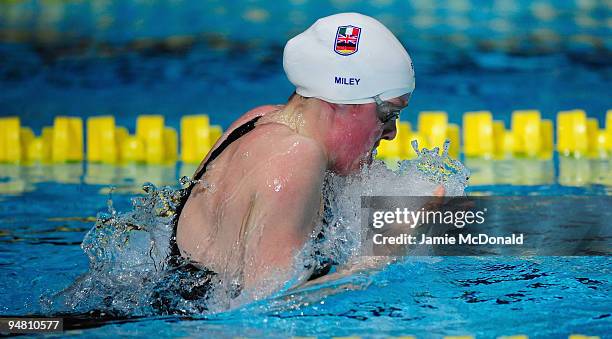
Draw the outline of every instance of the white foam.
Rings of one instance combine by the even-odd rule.
[[[151,307],[151,294],[167,293],[159,283],[161,279],[168,279],[165,261],[169,252],[169,242],[172,232],[172,221],[176,205],[185,191],[168,187],[157,188],[151,184],[146,184],[142,187],[146,195],[132,198],[133,210],[124,213],[115,211],[109,198],[109,212],[98,216],[97,222],[84,238],[82,247],[90,262],[89,271],[76,280],[70,287],[50,298],[42,300],[44,310],[49,313],[65,312],[78,313],[99,310],[115,314],[138,315],[155,314],[159,311]],[[361,196],[430,196],[439,185],[444,186],[446,196],[462,195],[467,183],[468,172],[462,164],[448,157],[446,144],[441,156],[437,150],[417,150],[418,159],[401,162],[398,171],[389,170],[382,161],[376,161],[356,175],[345,177],[329,174],[326,179],[323,195],[326,200],[326,209],[324,217],[317,229],[323,229],[324,238],[320,240],[318,231],[296,256],[293,277],[288,279],[286,272],[271,275],[265,285],[270,286],[284,285],[282,293],[304,278],[305,268],[314,265],[321,258],[330,258],[338,264],[348,263],[360,255],[360,230]],[[273,292],[264,287],[259,291],[247,291],[237,298],[231,298],[229,289],[233,284],[227,283],[215,288],[212,299],[207,301],[182,299],[179,295],[168,295],[174,308],[185,314],[199,313],[203,310],[218,312],[256,300],[264,299]],[[189,181],[182,177],[180,183],[185,186]]]

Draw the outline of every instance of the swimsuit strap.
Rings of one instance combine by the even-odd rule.
[[[196,184],[191,184],[185,188],[185,193],[181,198],[176,210],[173,222],[173,232],[170,241],[171,251],[168,259],[168,264],[172,267],[181,267],[190,270],[199,270],[199,269],[181,259],[180,252],[176,243],[176,235],[179,217],[185,204],[189,197],[193,187]],[[200,180],[207,168],[208,164],[218,157],[229,145],[254,129],[256,123],[262,116],[258,116],[233,130],[228,136],[217,148],[213,150],[210,156],[198,172],[194,175],[193,180]],[[312,280],[325,275],[329,272],[334,262],[328,259],[321,259],[315,268],[311,276],[308,280]],[[321,240],[324,236],[321,232],[318,236]],[[328,208],[325,203],[326,211]],[[215,272],[209,271],[213,274]]]
[[[208,165],[220,155],[229,145],[254,129],[256,123],[262,116],[258,116],[233,130],[228,136],[217,148],[213,150],[210,156],[200,169],[194,176],[192,180],[199,180],[206,171]],[[180,252],[176,243],[176,235],[179,218],[183,208],[187,201],[195,184],[191,183],[185,190],[186,190],[180,199],[180,201],[176,208],[175,215],[173,221],[173,229],[170,241],[171,251],[169,259],[173,262],[180,256]]]
[[[194,176],[193,180],[199,180],[202,176],[206,170],[208,164],[218,157],[223,151],[226,148],[232,143],[251,131],[255,128],[255,124],[262,116],[258,116],[240,126],[232,131],[228,136],[217,148],[213,150],[210,157],[204,164],[198,173]]]

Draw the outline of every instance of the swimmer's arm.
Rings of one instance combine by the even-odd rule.
[[[352,262],[342,266],[338,267],[336,271],[326,275],[306,282],[291,289],[293,290],[306,288],[325,283],[334,282],[353,275],[360,274],[370,274],[378,272],[391,263],[395,261],[395,257],[379,256],[374,257],[370,256],[359,256]]]
[[[297,253],[301,250],[313,231],[320,206],[321,193],[326,165],[325,157],[320,148],[314,141],[292,138],[280,142],[274,146],[280,150],[289,148],[289,151],[280,152],[263,163],[254,179],[258,186],[257,190],[258,194],[256,205],[257,215],[256,228],[260,227],[259,231],[262,236],[251,238],[247,245],[247,251],[255,260],[258,266],[254,269],[261,276],[256,280],[261,281],[272,274],[281,277],[275,281],[268,281],[268,288],[273,289],[279,288],[293,275],[294,261]]]
[[[358,256],[352,261],[337,268],[337,270],[333,273],[317,278],[295,287],[296,288],[303,288],[328,282],[332,282],[356,274],[370,274],[381,270],[388,265],[394,262],[397,258],[393,256]],[[441,204],[443,204],[443,198],[445,194],[444,186],[438,186],[432,194],[435,198],[428,203],[428,209],[436,209]],[[400,230],[404,230],[403,226]]]

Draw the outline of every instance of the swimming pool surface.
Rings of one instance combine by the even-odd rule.
[[[263,301],[239,310],[218,315],[182,317],[166,316],[116,320],[91,320],[84,317],[67,322],[67,326],[89,336],[110,337],[129,335],[200,336],[227,337],[346,336],[416,335],[420,337],[438,337],[444,335],[473,335],[484,338],[521,333],[537,338],[566,336],[571,333],[595,334],[604,337],[609,334],[612,323],[610,298],[612,261],[607,257],[414,257],[393,265],[378,273],[350,278],[355,289],[332,293],[334,285],[324,286],[313,292],[301,303]],[[88,261],[80,246],[84,234],[92,227],[97,213],[107,211],[108,188],[111,183],[116,187],[113,197],[114,207],[119,211],[129,211],[129,200],[142,186],[129,179],[115,179],[103,184],[86,183],[92,181],[91,170],[72,163],[60,172],[74,174],[68,178],[57,177],[47,168],[3,167],[3,174],[13,168],[13,176],[3,178],[2,187],[19,181],[29,189],[23,193],[3,194],[0,210],[0,274],[4,277],[0,282],[0,314],[7,315],[41,314],[41,297],[47,297],[67,286],[88,269]],[[469,187],[469,194],[512,195],[610,195],[610,187],[599,184],[568,186],[552,183],[544,185],[486,185]],[[175,184],[171,175],[158,183]],[[166,172],[181,170],[165,168]]]

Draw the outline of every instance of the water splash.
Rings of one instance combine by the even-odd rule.
[[[417,156],[416,160],[400,162],[399,173],[413,173],[422,177],[434,183],[441,184],[445,187],[447,196],[457,196],[462,195],[470,175],[469,171],[460,161],[451,158],[448,151],[450,146],[450,141],[446,140],[443,145],[442,155],[437,146],[430,150],[426,148],[419,150],[417,140],[412,140],[411,144]]]
[[[159,187],[147,182],[142,187],[144,195],[132,198],[132,210],[125,212],[116,211],[113,205],[111,188],[106,213],[99,214],[96,223],[86,235],[81,246],[89,261],[89,271],[78,278],[71,286],[51,297],[42,300],[43,310],[48,313],[86,313],[94,310],[108,314],[137,316],[173,313],[184,314],[198,314],[219,312],[228,309],[232,293],[222,288],[229,286],[202,272],[190,274],[172,269],[168,264],[172,226],[178,204],[188,191],[187,187],[198,183],[211,190],[215,190],[214,184],[182,177],[179,182],[183,188]],[[398,171],[392,171],[381,161],[376,161],[356,175],[346,177],[330,174],[326,176],[323,194],[325,210],[310,240],[296,256],[294,276],[285,282],[284,287],[276,295],[283,294],[303,278],[304,268],[311,268],[326,261],[339,265],[348,263],[360,255],[360,210],[361,196],[367,195],[412,196],[429,196],[440,184],[446,188],[446,195],[462,195],[469,173],[461,163],[448,156],[448,142],[444,147],[441,156],[437,148],[419,150],[417,144],[413,142],[417,155],[417,159],[401,161]],[[204,286],[209,290],[206,299],[194,298],[192,291]],[[251,300],[262,300],[269,296],[266,292],[259,295],[255,293],[250,296]],[[248,302],[248,296],[240,296],[242,304]],[[272,302],[269,307],[279,308],[278,302]],[[360,277],[348,277],[349,282]]]
[[[325,216],[320,227],[325,235],[315,241],[315,252],[321,257],[331,258],[334,263],[341,264],[348,263],[356,259],[360,255],[361,229],[360,217],[361,205],[361,196],[430,196],[440,186],[444,186],[445,196],[463,196],[469,177],[469,170],[459,161],[451,158],[448,152],[450,142],[446,141],[441,155],[437,147],[430,150],[423,148],[419,150],[417,142],[413,140],[412,144],[417,155],[417,159],[401,161],[398,170],[394,171],[389,169],[382,160],[375,160],[372,165],[363,169],[357,176],[345,177],[330,175],[326,181],[324,195],[327,203]]]
[[[108,211],[98,215],[96,223],[85,236],[81,246],[89,261],[89,271],[78,278],[71,286],[51,297],[42,300],[43,310],[49,313],[67,312],[72,313],[85,313],[94,310],[110,314],[140,315],[154,313],[151,307],[151,293],[158,289],[157,282],[163,277],[169,250],[169,242],[172,231],[172,221],[177,204],[185,190],[168,187],[159,188],[148,182],[142,186],[145,195],[132,198],[132,210],[124,213],[115,210],[110,195],[107,203]]]

